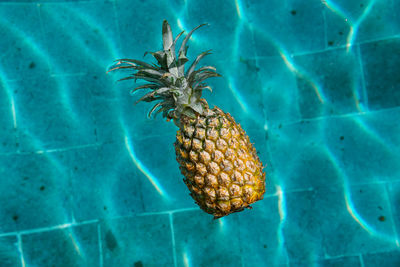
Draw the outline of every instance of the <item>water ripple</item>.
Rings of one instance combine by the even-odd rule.
[[[45,49],[41,47],[39,43],[32,37],[25,32],[19,29],[16,25],[9,23],[6,19],[0,18],[0,24],[4,25],[9,31],[11,33],[28,45],[28,46],[38,57],[42,58],[56,68],[58,67],[55,65],[50,56]],[[69,93],[69,91],[66,85],[67,83],[63,77],[59,77],[56,81],[59,95],[59,99],[62,99],[61,103],[65,112],[71,121],[75,123],[78,121],[77,116],[74,112],[74,110]],[[13,113],[15,113],[15,104],[13,104],[14,108]],[[14,103],[14,101],[11,102]]]
[[[347,37],[346,46],[347,52],[349,52],[354,43],[354,41],[356,38],[358,30],[361,24],[369,14],[371,11],[376,1],[377,0],[370,0],[367,6],[361,15],[358,19],[353,19],[350,15],[346,14],[346,11],[341,7],[337,5],[334,1],[330,0],[321,0],[321,1],[327,8],[340,17],[348,24],[350,28],[349,33]]]

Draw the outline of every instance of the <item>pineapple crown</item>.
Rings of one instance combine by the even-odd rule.
[[[189,32],[182,42],[177,54],[175,48],[178,40],[184,32],[184,30],[173,39],[171,28],[168,22],[164,19],[162,27],[162,31],[163,49],[156,52],[146,52],[145,55],[150,54],[156,59],[158,64],[150,64],[139,60],[131,59],[119,59],[115,65],[110,68],[108,72],[121,69],[131,69],[136,71],[129,76],[121,79],[119,81],[132,79],[136,80],[141,79],[150,83],[136,87],[131,93],[143,89],[152,90],[135,102],[137,103],[141,101],[149,102],[159,100],[148,113],[149,118],[155,110],[157,114],[162,112],[163,116],[168,119],[179,119],[182,114],[190,117],[194,117],[198,114],[204,114],[207,104],[205,100],[200,98],[204,89],[212,91],[211,87],[204,83],[207,78],[220,76],[216,71],[215,67],[211,66],[205,66],[195,69],[200,60],[205,56],[210,54],[210,50],[200,53],[185,72],[185,64],[189,61],[186,56],[188,48],[187,43],[194,31],[207,24],[199,25]]]

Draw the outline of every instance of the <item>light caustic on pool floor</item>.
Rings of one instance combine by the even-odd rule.
[[[238,17],[235,32],[235,38],[232,43],[232,58],[238,58],[240,51],[239,41],[243,30],[248,29],[254,34],[260,35],[276,49],[286,66],[294,75],[299,76],[308,82],[314,90],[315,95],[321,104],[329,103],[330,99],[326,95],[322,86],[318,83],[318,79],[309,74],[307,70],[299,67],[285,48],[285,45],[255,24],[249,22],[241,0],[236,0],[235,5]],[[80,116],[74,107],[74,102],[69,93],[68,84],[62,72],[62,66],[52,59],[40,43],[28,33],[23,31],[19,27],[8,22],[6,18],[0,18],[0,24],[18,39],[26,43],[35,55],[43,61],[48,62],[50,72],[55,74],[57,86],[57,94],[66,116],[78,126]],[[394,243],[399,247],[399,242],[396,237],[381,233],[374,229],[358,212],[352,201],[352,197],[349,188],[348,178],[335,154],[326,147],[322,149],[342,179],[342,185],[344,189],[343,195],[349,215],[368,233]],[[127,126],[126,120],[120,106],[115,105],[116,112],[119,116],[120,127],[124,134],[125,140],[121,140],[125,145],[127,151],[133,163],[148,180],[156,191],[168,202],[171,193],[164,189],[162,181],[153,175],[149,169],[140,159],[140,155],[136,154]],[[328,10],[336,14],[347,22],[350,28],[345,47],[348,53],[353,53],[352,48],[357,37],[359,27],[374,7],[376,0],[371,0],[360,17],[354,18],[348,16],[344,10],[333,1],[323,0],[322,2]],[[269,129],[261,115],[254,111],[252,104],[246,100],[246,95],[237,88],[235,80],[241,78],[236,76],[232,68],[223,69],[227,85],[233,97],[237,102],[248,119],[254,120],[261,129]],[[111,58],[118,58],[121,53],[117,50],[118,46],[112,38],[107,35],[101,24],[87,14],[70,7],[59,7],[82,23],[86,27],[90,29],[96,29],[109,51]],[[0,81],[8,99],[10,112],[9,113],[12,118],[14,129],[19,128],[19,110],[23,108],[23,103],[19,103],[13,93],[13,84],[9,82],[4,66],[0,66]],[[284,184],[276,184],[280,218],[280,223],[277,227],[277,239],[283,251],[284,237],[283,233],[285,223],[287,222]],[[32,146],[36,153],[45,154],[47,162],[61,173],[68,173],[65,166],[52,156],[51,151],[44,149],[42,143],[30,130],[25,130],[25,134],[32,140]],[[99,55],[87,47],[80,37],[67,28],[61,27],[76,46],[83,50],[90,63],[107,67],[108,62],[99,62]],[[354,120],[360,128],[376,142],[380,144],[386,151],[391,151],[390,145],[375,131],[362,121],[361,117],[354,117]],[[368,111],[366,106],[360,106],[359,100],[363,94],[355,83],[353,90],[358,111],[363,112]],[[182,11],[176,11],[176,17],[177,25],[182,29],[186,29],[186,24],[184,20],[179,14],[183,14],[184,7]],[[39,12],[44,12],[56,24],[63,25],[65,22],[55,15],[43,9]],[[191,266],[190,251],[184,250],[183,259],[185,266]],[[79,255],[83,257],[79,243],[71,232],[70,237]],[[69,211],[63,211],[66,221],[73,219]],[[225,226],[226,221],[220,220],[222,230]],[[201,37],[193,36],[193,41]],[[233,64],[239,64],[235,60]],[[115,92],[116,96],[121,94]],[[187,5],[189,1],[184,1]]]

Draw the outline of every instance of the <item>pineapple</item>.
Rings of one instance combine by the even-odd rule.
[[[144,89],[151,90],[136,102],[145,101],[145,102],[158,101],[149,112],[148,116],[161,113],[168,121],[172,120],[178,128],[175,144],[176,158],[185,183],[189,190],[192,197],[202,210],[218,218],[250,208],[250,204],[262,199],[265,192],[265,175],[262,164],[257,155],[256,151],[245,132],[229,113],[225,113],[218,107],[210,108],[206,100],[201,98],[203,89],[212,90],[204,81],[208,78],[220,76],[212,66],[204,66],[196,69],[197,63],[211,51],[206,51],[198,55],[185,73],[185,63],[189,62],[186,56],[188,48],[187,43],[193,32],[206,24],[199,25],[187,34],[176,55],[175,47],[180,36],[184,33],[183,31],[173,39],[171,28],[165,19],[162,26],[163,51],[149,52],[157,60],[158,64],[151,64],[133,59],[119,59],[115,65],[111,67],[109,71],[125,69],[134,71],[131,75],[119,80],[138,79],[150,82],[135,88],[131,92]]]

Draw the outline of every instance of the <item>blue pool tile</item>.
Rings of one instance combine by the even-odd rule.
[[[284,240],[282,237],[281,227],[284,223],[280,216],[279,205],[280,205],[278,197],[268,197],[255,203],[252,210],[246,211],[241,214],[237,214],[240,229],[239,234],[240,240],[251,240],[251,242],[243,242],[240,244],[244,266],[281,266],[287,264],[287,259],[286,250],[284,244]]]
[[[311,187],[321,187],[340,184],[345,180],[350,184],[358,184],[382,181],[393,181],[398,180],[399,167],[395,155],[398,150],[400,143],[398,136],[399,128],[393,125],[400,115],[399,110],[389,110],[380,112],[376,112],[351,117],[333,118],[310,121],[302,121],[298,123],[283,125],[270,129],[269,134],[270,139],[271,157],[275,174],[282,185],[288,189],[305,189]]]
[[[325,12],[327,32],[327,46],[335,46],[346,45],[351,39],[351,43],[359,43],[372,40],[391,37],[397,33],[396,30],[398,21],[393,10],[393,5],[392,1],[371,1],[367,2],[360,0],[350,1],[341,0],[337,1],[326,1],[325,6],[326,4]],[[368,7],[370,3],[372,4],[371,8]]]
[[[116,78],[113,72],[107,73],[108,66],[101,66],[91,69],[90,72],[83,76],[85,78],[79,81],[83,89],[87,87],[90,92],[92,97],[97,97],[105,99],[114,99],[121,91],[124,93],[129,93],[129,90],[123,92],[118,82],[117,84]],[[111,60],[109,64],[113,63]]]
[[[243,6],[233,1],[220,1],[207,0],[203,1],[187,1],[187,10],[184,14],[183,19],[186,23],[190,21],[190,28],[205,23],[209,24],[208,28],[200,30],[197,34],[198,38],[193,41],[193,46],[191,55],[210,49],[217,58],[222,59],[229,59],[234,61],[249,57],[255,57],[254,44],[252,30],[245,21],[247,13],[244,6],[244,1],[241,1]],[[209,12],[202,12],[206,10]]]
[[[359,267],[363,266],[361,264],[360,257],[356,256],[348,256],[346,257],[341,257],[337,258],[329,259],[322,260],[318,262],[319,266],[330,267]]]
[[[118,1],[115,3],[116,9],[116,16],[120,34],[121,50],[121,56],[124,58],[133,58],[141,60],[153,58],[148,54],[144,59],[143,56],[146,51],[156,52],[162,48],[162,23],[164,19],[167,19],[171,25],[174,35],[176,35],[181,31],[177,28],[175,12],[179,12],[170,6],[168,1],[157,2],[153,1],[135,1],[134,6],[132,1]],[[132,12],[132,8],[142,11],[134,14]]]
[[[126,135],[123,120],[121,120],[121,111],[119,105],[121,105],[120,101],[112,98],[109,99],[105,98],[99,98],[95,97],[92,98],[93,104],[92,111],[93,109],[93,117],[95,128],[95,134],[96,142],[101,144],[106,143],[118,142],[122,143]]]
[[[392,218],[396,227],[397,233],[398,233],[398,237],[399,239],[400,222],[400,208],[398,204],[400,200],[400,182],[394,182],[387,185],[388,189],[388,192],[392,210]],[[390,220],[390,217],[386,219]]]
[[[51,149],[96,143],[95,142],[95,129],[92,114],[90,93],[88,89],[80,86],[79,82],[82,78],[72,77],[56,78],[47,78],[18,81],[15,86],[16,90],[14,90],[16,115],[18,123],[18,128],[19,140],[21,144],[21,151],[34,151],[44,149]]]
[[[325,8],[324,10],[325,22],[327,26],[326,34],[325,47],[328,48],[339,47],[343,47],[347,45],[349,39],[349,34],[351,34],[351,29],[349,21],[346,21],[344,17],[335,11],[334,11],[329,8]],[[357,40],[353,40],[353,44]]]
[[[183,181],[183,175],[180,174],[179,165],[176,160],[175,150],[173,144],[175,141],[175,136],[163,136],[159,137],[153,137],[137,140],[132,140],[131,147],[134,160],[131,164],[135,164],[137,168],[138,178],[141,184],[141,193],[143,198],[144,210],[147,212],[170,210],[185,208],[197,208],[197,206],[189,195],[189,191]]]
[[[124,144],[114,143],[110,143],[99,146],[65,151],[65,168],[69,170],[68,188],[69,204],[75,220],[80,221],[91,220],[99,218],[108,218],[118,216],[125,216],[143,211],[143,205],[142,198],[144,193],[141,187],[142,182],[137,173],[137,169],[130,158],[128,151]]]
[[[101,232],[104,266],[173,266],[174,262],[169,215],[152,215],[148,216],[142,216],[117,219],[106,221],[101,225]]]
[[[315,215],[318,211],[318,206],[316,202],[318,197],[315,191],[300,191],[298,192],[288,193],[284,195],[284,203],[283,210],[284,220],[282,223],[282,237],[285,248],[291,264],[299,264],[303,262],[311,262],[320,259],[323,255],[323,251],[322,247],[323,241],[323,237],[320,232],[319,223],[319,218]]]
[[[113,8],[113,3],[108,1],[101,2],[74,3],[69,3],[62,5],[51,3],[45,3],[39,6],[42,22],[43,20],[44,38],[44,46],[48,55],[52,74],[79,73],[86,73],[91,72],[96,69],[105,69],[118,54],[118,50],[117,27],[114,16],[104,16],[104,13],[112,12]],[[63,24],[68,20],[68,28]]]
[[[400,109],[395,109],[372,113],[342,120],[336,129],[336,136],[339,136],[339,145],[335,147],[341,151],[338,160],[343,172],[347,177],[351,183],[364,183],[380,181],[394,181],[399,180],[400,167],[396,158],[400,145],[400,140],[398,137],[399,127],[392,122],[400,120]]]
[[[395,267],[399,265],[400,263],[400,252],[398,249],[396,250],[385,252],[372,254],[368,254],[362,255],[365,267],[382,266]]]
[[[194,59],[197,54],[208,49],[212,49],[214,54],[221,58],[232,58],[239,59],[240,56],[254,56],[254,47],[251,30],[246,24],[241,23],[236,7],[234,2],[217,2],[216,1],[190,1],[176,5],[169,2],[171,1],[145,3],[140,1],[135,3],[135,8],[143,11],[135,15],[135,20],[140,21],[146,21],[146,23],[136,23],[132,26],[132,15],[130,11],[131,3],[128,1],[117,2],[117,13],[121,35],[121,45],[124,56],[141,58],[145,51],[156,51],[161,49],[161,26],[164,19],[168,20],[175,36],[183,30],[187,33],[196,26],[207,22],[209,26],[198,30],[188,44],[190,48],[188,53],[189,59]],[[209,12],[200,12],[205,9]],[[230,44],[228,47],[224,44]]]
[[[0,121],[1,124],[0,129],[0,153],[2,154],[15,152],[17,150],[18,146],[17,147],[16,131],[14,127],[13,113],[12,110],[11,105],[6,105],[8,106],[2,106],[2,108],[0,108],[0,114],[4,114],[4,116],[1,116]]]
[[[335,50],[294,57],[295,66],[298,70],[297,78],[299,105],[300,112],[303,118],[308,118],[331,115],[352,113],[360,111],[360,105],[365,105],[365,98],[362,93],[362,78],[360,74],[360,68],[357,56],[348,54],[344,48]]]
[[[357,185],[349,187],[346,186],[342,187],[318,189],[316,197],[316,206],[318,209],[313,217],[320,225],[320,234],[323,238],[323,248],[326,254],[332,257],[343,255],[353,255],[357,253],[370,253],[386,251],[396,248],[392,221],[388,219],[390,216],[390,209],[386,191],[384,184],[372,184],[368,185]]]
[[[28,79],[37,76],[49,75],[48,55],[46,49],[43,45],[43,36],[41,32],[41,25],[39,17],[39,13],[35,5],[29,4],[20,4],[16,5],[11,4],[0,6],[0,33],[2,37],[0,41],[0,46],[4,48],[2,52],[0,71],[2,79],[8,79],[13,80],[18,79]]]
[[[324,42],[324,21],[321,2],[316,0],[310,1],[291,0],[284,5],[279,1],[270,1],[266,2],[260,1],[247,1],[248,10],[248,14],[251,19],[251,23],[254,28],[254,36],[257,56],[269,56],[276,55],[278,51],[283,49],[290,53],[297,53],[307,51],[321,50],[325,47]]]
[[[336,257],[350,256],[359,253],[370,253],[390,250],[396,248],[392,222],[380,219],[390,214],[387,197],[385,191],[385,185],[375,185],[354,186],[349,188],[331,187],[320,188],[313,191],[304,191],[285,194],[285,218],[283,226],[283,232],[284,242],[291,265],[300,266],[312,262],[320,262],[328,265],[338,266],[351,263],[358,264],[357,258],[340,261]],[[342,263],[337,263],[333,260],[325,260],[332,257]]]
[[[176,132],[178,129],[172,121],[167,122],[165,118],[162,117],[162,114],[157,114],[156,118],[154,112],[151,118],[147,117],[149,112],[156,102],[149,103],[145,102],[135,103],[138,99],[146,93],[144,92],[136,92],[133,96],[128,93],[128,90],[124,90],[126,87],[122,87],[122,91],[119,95],[117,106],[114,108],[118,108],[120,113],[120,120],[127,134],[133,138],[138,139],[149,137],[164,136],[164,135],[171,136],[175,136]],[[133,84],[128,85],[132,88]]]
[[[399,34],[400,32],[400,18],[397,16],[395,16],[394,28],[394,32],[395,34]],[[393,10],[394,14],[398,14],[400,10],[400,2],[396,1],[392,1],[393,5]]]
[[[113,141],[120,142],[124,140],[126,135],[133,139],[139,139],[151,136],[153,137],[166,135],[175,136],[177,128],[172,121],[168,122],[162,116],[162,114],[157,114],[153,113],[151,118],[147,117],[149,112],[156,102],[151,103],[143,102],[135,104],[147,91],[140,91],[130,94],[130,90],[142,84],[136,84],[131,80],[126,82],[116,83],[114,82],[112,86],[106,89],[111,92],[106,92],[102,95],[97,95],[93,99],[93,112],[96,124],[96,130],[99,142],[108,142]],[[110,75],[109,80],[114,81],[119,77],[123,77],[127,74],[117,73],[114,75]]]
[[[4,233],[13,231],[31,229],[52,226],[62,224],[70,221],[70,211],[68,207],[68,191],[66,190],[68,182],[68,170],[64,168],[61,162],[63,157],[62,153],[53,153],[49,154],[35,154],[19,155],[1,156],[0,176],[4,178],[0,187],[1,194],[0,205],[1,206],[0,215],[1,226],[0,231]]]
[[[99,250],[97,224],[90,224],[88,225],[82,225],[60,229],[24,235],[22,237],[22,243],[25,261],[28,266],[99,266]]]
[[[400,39],[392,39],[388,40],[374,42],[361,45],[361,50],[366,87],[368,96],[369,106],[371,109],[376,110],[386,108],[396,107],[400,105],[400,79],[398,74],[400,70],[399,58],[400,60]]]
[[[298,103],[299,91],[298,93],[297,86],[296,77],[295,73],[291,71],[289,67],[281,57],[270,57],[266,58],[262,58],[257,61],[260,68],[259,76],[261,81],[263,94],[262,96],[266,119],[269,127],[281,123],[294,121],[298,121],[301,116]],[[289,60],[293,60],[291,57]]]
[[[271,129],[269,136],[270,137],[271,159],[274,169],[275,178],[279,185],[286,190],[301,189],[329,186],[341,183],[341,178],[338,172],[335,160],[331,157],[338,157],[340,152],[337,147],[339,143],[340,137],[334,132],[336,124],[326,121],[302,121],[295,124],[281,125]]]
[[[240,213],[229,215],[228,217],[216,220],[213,220],[211,215],[205,213],[200,211],[193,211],[181,212],[173,214],[173,220],[175,239],[177,266],[187,266],[188,263],[191,266],[231,266],[233,267],[242,266],[242,262],[240,253],[239,226],[237,217],[251,211],[244,211]]]
[[[17,151],[18,147],[16,136],[16,127],[18,123],[14,114],[15,106],[14,93],[17,88],[16,83],[5,79],[5,77],[0,77],[0,115],[1,113],[0,122],[0,153],[3,154],[8,153],[12,153]]]
[[[260,69],[254,59],[243,58],[239,61],[230,61],[226,60],[222,61],[214,62],[210,59],[210,64],[216,65],[217,71],[223,76],[211,79],[208,82],[213,89],[212,93],[206,91],[203,95],[209,103],[210,107],[217,106],[225,112],[230,113],[234,118],[236,122],[241,124],[245,131],[252,129],[263,129],[265,122],[265,116],[263,96],[263,83],[260,79],[258,73]]]
[[[17,238],[16,236],[9,236],[5,237],[1,237],[0,240],[0,266],[5,267],[18,267],[22,266],[20,256],[18,249],[18,245]]]

